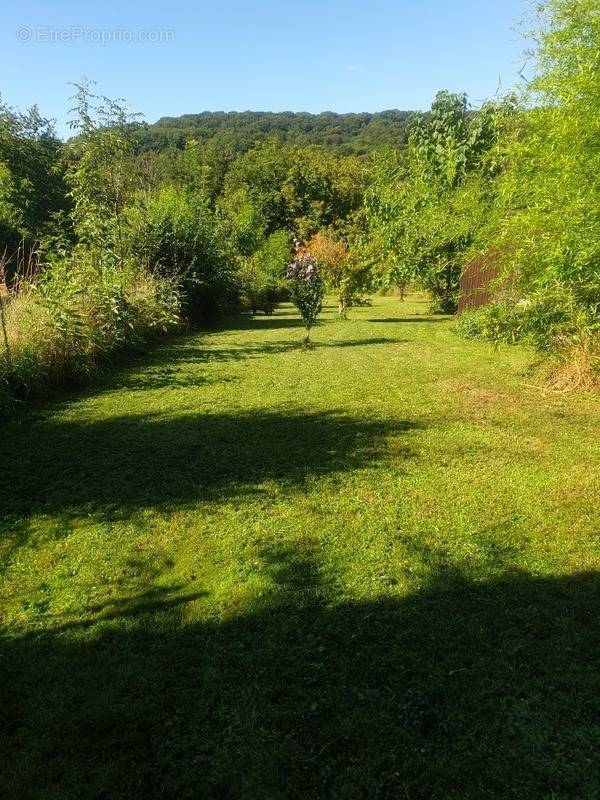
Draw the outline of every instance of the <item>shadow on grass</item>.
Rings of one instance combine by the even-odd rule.
[[[279,311],[273,315],[259,315],[253,316],[249,314],[241,314],[224,318],[218,326],[218,330],[252,330],[261,331],[282,328],[297,328],[301,331],[304,327],[301,317],[296,313],[285,311]]]
[[[438,316],[422,316],[416,315],[414,316],[405,317],[379,318],[375,318],[367,320],[368,322],[373,323],[429,323],[442,322],[452,318],[444,315]]]
[[[185,345],[164,346],[154,353],[154,361],[171,365],[179,363],[200,363],[242,360],[249,358],[302,350],[303,340],[303,335],[297,340],[285,340],[272,342],[252,343],[239,346],[225,347],[205,347]],[[327,348],[366,347],[376,345],[407,343],[409,340],[390,337],[364,337],[357,339],[346,339],[331,341],[321,341],[317,338],[311,338],[311,345],[313,349]]]
[[[207,596],[206,591],[185,592],[184,584],[172,584],[167,587],[156,586],[130,596],[111,598],[104,601],[91,604],[88,609],[89,613],[93,615],[96,621],[124,620],[128,618],[135,618],[154,612],[163,613],[182,605]],[[82,622],[71,619],[58,620],[61,631],[82,627]]]
[[[59,514],[68,510],[111,516],[127,515],[134,509],[162,507],[172,509],[203,500],[213,501],[265,491],[261,484],[272,481],[291,491],[302,487],[307,480],[367,467],[382,458],[392,458],[401,463],[413,453],[403,440],[409,431],[423,426],[416,421],[356,418],[336,412],[306,413],[292,408],[274,412],[218,413],[192,413],[170,417],[157,414],[124,416],[91,422],[75,420],[40,420],[5,426],[0,463],[0,501],[4,517],[26,515],[30,513]],[[19,453],[18,459],[8,457],[12,453]]]
[[[340,799],[479,800],[483,798],[596,798],[600,790],[599,648],[600,642],[600,581],[597,573],[550,579],[516,575],[487,584],[441,574],[413,597],[340,603],[310,554],[286,549],[265,554],[264,569],[272,576],[272,589],[243,615],[220,622],[185,624],[186,597],[178,604],[159,598],[150,611],[145,601],[90,627],[66,628],[2,641],[2,794],[11,798],[169,798],[305,800]]]
[[[211,347],[209,338],[206,343],[194,338],[195,344],[176,340],[172,343],[165,343],[133,363],[116,369],[88,388],[79,390],[78,396],[90,396],[102,391],[119,391],[123,389],[139,391],[167,388],[190,388],[217,383],[233,383],[239,380],[239,376],[225,375],[212,376],[198,366],[213,363],[232,362],[303,350],[303,329],[299,329],[298,339],[228,347]],[[314,338],[309,349],[362,347],[405,343],[410,340],[387,337],[366,338],[321,342]]]
[[[358,347],[363,346],[367,347],[375,345],[398,344],[404,344],[409,342],[411,340],[405,339],[401,339],[389,337],[369,337],[371,338],[350,339],[324,343],[319,342],[315,342],[315,346],[318,348],[323,347],[340,348],[349,347]]]

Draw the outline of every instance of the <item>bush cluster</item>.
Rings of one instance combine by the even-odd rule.
[[[3,298],[4,344],[0,368],[0,379],[5,388],[9,386],[20,394],[36,393],[52,385],[83,381],[95,372],[99,366],[120,351],[137,349],[179,324],[179,296],[173,283],[154,274],[131,261],[117,267],[95,262],[89,253],[81,252],[48,268],[40,268],[36,275],[20,282],[18,292]]]

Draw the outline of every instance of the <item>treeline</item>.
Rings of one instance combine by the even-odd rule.
[[[290,112],[207,112],[160,118],[156,123],[139,125],[136,135],[139,148],[145,150],[183,149],[190,139],[196,139],[204,146],[209,146],[221,151],[240,153],[250,150],[256,143],[274,137],[280,144],[317,145],[338,155],[362,155],[383,147],[401,147],[407,142],[408,124],[412,111],[388,110],[375,113],[345,113],[324,112],[317,114]]]
[[[6,289],[1,304],[3,350],[0,381],[26,393],[68,379],[81,379],[120,349],[134,347],[186,321],[206,321],[221,312],[242,308],[269,313],[289,292],[286,269],[295,252],[316,259],[327,289],[336,295],[342,317],[365,292],[414,284],[430,292],[434,312],[455,312],[462,270],[475,258],[484,258],[498,267],[494,303],[459,318],[458,327],[463,334],[495,342],[529,342],[544,358],[555,385],[565,388],[597,381],[600,331],[600,228],[598,175],[600,166],[600,16],[598,0],[550,0],[539,12],[536,76],[521,94],[488,102],[474,112],[465,95],[439,92],[428,112],[390,120],[405,127],[399,146],[376,147],[366,155],[341,154],[314,143],[293,143],[273,134],[273,121],[290,116],[300,131],[304,115],[236,115],[242,122],[227,145],[231,125],[203,139],[192,124],[176,146],[144,147],[141,139],[148,131],[118,103],[94,95],[89,86],[77,86],[72,139],[62,144],[35,108],[24,114],[0,106],[0,245]],[[342,115],[360,130],[362,115]],[[198,115],[215,126],[220,115]],[[329,115],[317,115],[325,132]],[[254,136],[265,121],[264,138]]]

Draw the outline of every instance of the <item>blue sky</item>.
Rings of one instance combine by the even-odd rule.
[[[212,110],[374,111],[389,108],[426,109],[438,88],[467,92],[474,104],[494,94],[500,81],[504,91],[515,83],[525,44],[518,23],[530,8],[528,0],[274,0],[168,1],[98,0],[92,4],[67,0],[22,1],[2,0],[0,42],[2,57],[0,91],[4,102],[22,108],[37,102],[43,114],[57,119],[57,131],[64,136],[72,82],[86,76],[97,81],[97,89],[110,97],[122,97],[151,123],[161,116]],[[141,41],[159,36],[166,41]]]

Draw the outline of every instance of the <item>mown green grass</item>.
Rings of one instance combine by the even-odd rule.
[[[560,396],[527,385],[528,354],[517,349],[494,354],[483,344],[459,340],[447,319],[428,318],[424,301],[378,298],[343,322],[328,305],[309,351],[297,347],[304,332],[292,308],[284,307],[273,317],[233,318],[220,330],[175,339],[77,396],[27,408],[1,428],[2,497],[1,796],[9,798],[194,798],[226,800],[309,798],[596,798],[600,796],[600,676],[599,401],[590,396]]]

